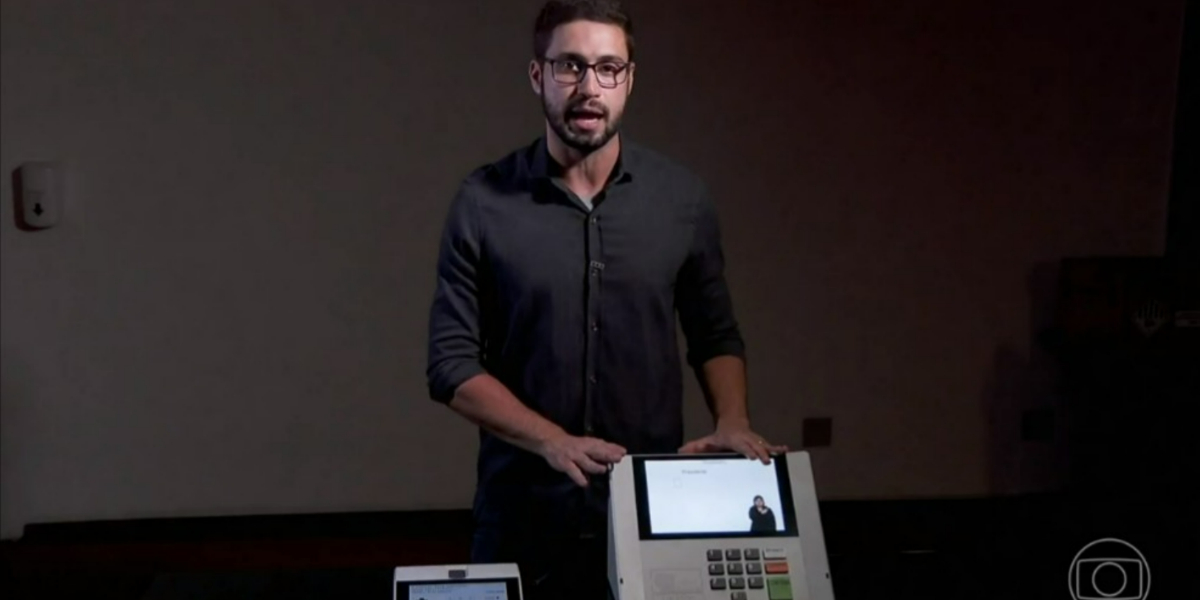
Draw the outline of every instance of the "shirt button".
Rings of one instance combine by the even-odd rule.
[[[593,331],[598,331],[599,327],[598,323],[594,321],[593,321],[591,325],[592,332]]]
[[[597,380],[595,376],[593,375],[591,376],[589,376],[589,382],[593,384],[597,383]]]

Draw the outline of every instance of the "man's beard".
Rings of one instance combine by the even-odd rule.
[[[577,105],[573,104],[564,107],[562,111],[554,111],[543,96],[543,110],[547,121],[556,135],[569,147],[585,155],[589,154],[603,147],[617,134],[620,123],[620,115],[614,118],[605,108],[602,119],[604,127],[597,131],[585,131],[572,129],[568,121],[568,116]]]

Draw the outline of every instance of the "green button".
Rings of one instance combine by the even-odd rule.
[[[767,581],[768,594],[770,600],[793,600],[792,590],[790,577],[769,577]]]

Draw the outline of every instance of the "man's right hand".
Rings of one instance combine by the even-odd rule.
[[[627,452],[624,448],[597,438],[573,436],[521,402],[497,379],[486,373],[471,378],[459,386],[449,404],[450,408],[509,443],[541,456],[555,469],[566,474],[580,486],[588,486],[587,473],[600,475],[607,472],[608,466],[621,460]]]
[[[587,473],[600,475],[607,472],[609,465],[620,461],[626,454],[625,448],[594,437],[580,437],[571,435],[564,432],[546,440],[538,453],[555,469],[566,474],[580,486],[586,487],[588,483]]]

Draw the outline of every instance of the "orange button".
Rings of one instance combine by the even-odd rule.
[[[788,564],[785,562],[768,562],[763,565],[766,574],[784,574],[788,573]]]

